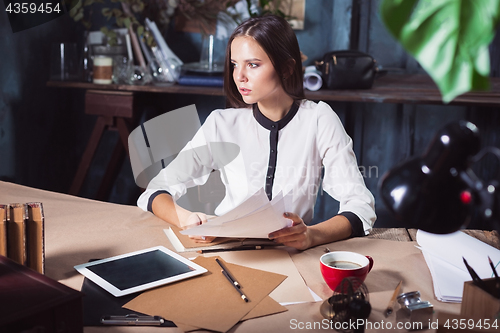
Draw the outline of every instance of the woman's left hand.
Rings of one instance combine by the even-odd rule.
[[[311,246],[311,242],[309,233],[308,228],[303,221],[297,214],[291,213],[284,213],[284,217],[293,221],[292,226],[281,229],[273,232],[268,235],[269,239],[273,240],[278,243],[282,243],[284,245],[293,247],[302,250],[309,248]]]
[[[190,214],[186,220],[187,221],[183,221],[182,226],[183,230],[187,229],[206,223],[209,217],[206,214],[198,212],[195,212]],[[191,235],[188,237],[198,243],[208,243],[212,242],[215,238],[216,237],[206,236],[193,236]]]

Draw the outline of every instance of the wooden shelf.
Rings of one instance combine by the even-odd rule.
[[[441,95],[435,84],[429,76],[420,74],[390,74],[377,79],[371,89],[361,90],[332,90],[306,91],[306,98],[314,100],[349,102],[390,103],[415,104],[443,104]],[[91,83],[58,81],[49,81],[46,86],[62,88],[75,88],[91,90],[134,92],[208,95],[217,96],[225,96],[222,87],[184,86],[174,84],[157,86],[153,85],[140,86],[124,85],[99,85]],[[484,92],[470,92],[462,95],[453,100],[449,105],[470,105],[500,107],[500,78],[491,78],[491,90]]]
[[[161,85],[146,85],[142,86],[128,85],[121,85],[113,84],[105,85],[82,82],[60,81],[49,81],[47,84],[48,87],[65,88],[74,88],[90,90],[103,91],[141,92],[154,93],[168,93],[191,94],[203,95],[224,96],[224,93],[222,87],[185,86],[175,84]]]

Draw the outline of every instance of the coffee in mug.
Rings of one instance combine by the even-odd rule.
[[[338,260],[336,261],[332,261],[327,263],[327,265],[333,267],[333,268],[348,269],[355,269],[363,267],[359,264],[354,262]]]
[[[320,259],[320,268],[323,278],[333,292],[345,277],[355,277],[359,279],[363,282],[365,279],[368,273],[373,267],[373,260],[371,257],[362,255],[354,252],[344,251],[334,251],[322,255]]]

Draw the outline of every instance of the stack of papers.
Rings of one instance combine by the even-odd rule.
[[[264,189],[260,189],[236,208],[221,216],[209,220],[205,223],[201,225],[181,231],[180,233],[186,235],[247,238],[268,238],[268,234],[275,231],[292,225],[292,221],[283,217],[283,213],[290,210],[292,195],[290,194],[285,196],[280,192],[276,197],[269,201]]]
[[[463,261],[463,257],[467,260],[468,264],[473,268],[481,279],[493,277],[493,273],[488,260],[488,255],[495,265],[500,262],[500,250],[489,245],[460,231],[451,234],[441,235],[433,234],[418,230],[417,233],[417,240],[419,247],[423,252],[424,257],[432,276],[434,290],[436,298],[440,301],[447,302],[461,302],[462,298],[464,282],[472,280]]]

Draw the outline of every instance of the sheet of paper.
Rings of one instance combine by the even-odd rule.
[[[472,280],[463,262],[463,257],[476,272],[480,278],[487,278],[492,277],[492,268],[489,266],[488,255],[496,265],[500,260],[500,251],[489,245],[460,231],[454,233],[442,235],[428,233],[418,229],[417,234],[417,241],[423,251],[424,257],[431,273],[436,297],[441,301],[456,302],[460,302],[462,298],[464,282]]]
[[[432,255],[425,251],[422,252],[432,277],[433,287],[436,298],[440,301],[445,302],[461,302],[463,291],[463,282],[471,279],[469,275],[462,270],[450,264],[438,257]]]
[[[284,196],[280,193],[270,203],[264,191],[260,190],[240,205],[228,213],[218,218],[212,219],[201,225],[181,231],[181,234],[188,235],[248,238],[268,238],[268,234],[275,231],[291,225],[291,220],[284,218],[283,215],[285,208],[290,206],[291,195]]]
[[[283,305],[286,305],[291,303],[312,302],[315,300],[296,267],[287,251],[276,249],[271,249],[267,250],[236,251],[220,252],[216,254],[221,257],[227,262],[237,264],[256,269],[262,270],[279,274],[285,275],[288,277],[269,295],[276,301]],[[210,256],[208,253],[204,256]]]
[[[232,210],[223,215],[209,220],[210,223],[214,225],[219,225],[223,223],[243,217],[252,213],[256,211],[264,205],[268,203],[269,201],[265,192],[263,188],[262,188],[251,196],[240,205]]]

